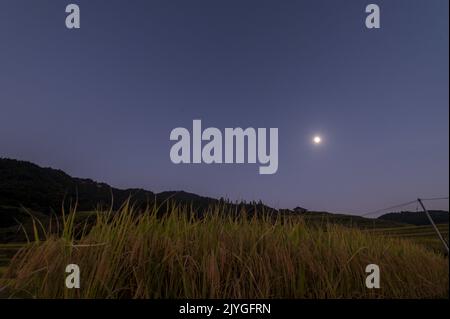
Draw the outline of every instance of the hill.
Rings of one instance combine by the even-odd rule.
[[[317,224],[333,223],[349,227],[355,227],[363,229],[384,228],[392,228],[406,226],[408,225],[399,220],[391,220],[375,219],[367,218],[355,215],[340,214],[325,212],[319,212],[309,211],[301,214],[304,218],[306,222]]]
[[[47,214],[53,212],[60,213],[63,201],[67,204],[77,202],[78,211],[90,211],[99,207],[106,208],[113,206],[113,210],[117,210],[127,199],[131,197],[133,204],[139,206],[145,206],[149,204],[154,204],[155,201],[162,202],[168,199],[173,199],[178,202],[186,202],[201,206],[218,203],[219,200],[181,191],[172,191],[157,193],[142,189],[119,189],[112,187],[107,184],[87,179],[72,177],[60,170],[49,168],[44,168],[29,162],[0,158],[0,206],[24,207]]]
[[[0,228],[10,227],[27,221],[29,213],[22,208],[32,211],[33,215],[43,217],[61,213],[61,208],[63,201],[67,210],[71,204],[77,202],[77,211],[92,211],[98,209],[110,209],[117,210],[130,197],[134,206],[143,209],[149,205],[160,204],[169,199],[180,204],[190,204],[200,216],[210,207],[219,204],[228,205],[223,211],[238,213],[243,209],[250,215],[256,210],[272,214],[291,214],[303,216],[306,221],[317,224],[332,223],[361,228],[383,228],[403,226],[407,224],[424,225],[429,224],[422,213],[394,213],[384,215],[377,219],[372,219],[351,215],[309,211],[305,209],[297,210],[284,209],[278,210],[265,205],[260,202],[250,202],[232,203],[222,199],[215,199],[181,191],[170,191],[158,193],[142,189],[118,189],[107,184],[88,179],[72,177],[61,170],[50,168],[45,168],[29,162],[0,158]],[[440,212],[432,212],[433,218],[436,218],[436,223],[448,223],[448,213]]]
[[[61,204],[65,201],[78,200],[78,206],[80,210],[90,210],[99,205],[111,206],[111,198],[115,199],[114,207],[116,207],[131,195],[137,202],[144,201],[148,198],[153,198],[155,194],[151,192],[138,189],[121,190],[111,187],[104,183],[99,183],[89,179],[73,178],[63,171],[50,168],[43,168],[29,162],[20,161],[8,159],[0,159],[0,205],[16,207],[23,206],[40,212],[49,213],[52,211],[57,212],[61,211]]]
[[[222,203],[233,206],[233,210],[238,211],[244,207],[250,213],[257,207],[266,211],[276,211],[271,208],[260,203],[229,203],[222,199],[215,199],[201,196],[183,191],[169,191],[157,193],[142,189],[118,189],[107,184],[87,179],[72,177],[60,170],[49,168],[44,168],[29,162],[10,159],[0,158],[0,228],[14,225],[28,218],[28,214],[22,207],[26,208],[36,214],[47,216],[61,214],[63,202],[66,210],[76,202],[78,211],[90,211],[98,209],[110,209],[117,210],[129,197],[134,206],[143,209],[149,205],[160,204],[168,200],[172,200],[179,204],[188,204],[193,206],[195,210],[201,213],[210,206]]]
[[[403,211],[405,212],[393,213],[387,213],[377,218],[381,220],[397,222],[405,223],[418,226],[427,225],[431,224],[426,215],[423,211],[419,212],[415,212]],[[433,220],[437,224],[449,224],[449,212],[445,211],[437,210],[430,210],[429,212]]]
[[[384,215],[377,219],[367,218],[353,215],[311,211],[298,207],[292,210],[288,209],[274,209],[259,202],[245,203],[232,203],[223,199],[215,199],[181,191],[172,191],[157,193],[142,189],[117,189],[106,184],[87,179],[73,177],[60,170],[49,168],[44,168],[29,162],[0,158],[0,243],[17,242],[23,242],[27,240],[26,235],[32,233],[34,226],[30,217],[30,213],[45,225],[50,225],[55,220],[54,215],[61,214],[61,207],[64,200],[66,209],[77,200],[77,221],[84,224],[86,220],[92,216],[92,211],[97,209],[109,210],[113,198],[113,210],[117,211],[124,202],[131,196],[131,200],[134,206],[141,210],[155,204],[159,205],[168,199],[180,204],[188,204],[199,216],[203,216],[209,207],[215,207],[222,205],[221,214],[240,214],[244,209],[247,215],[252,215],[255,211],[268,213],[274,216],[280,215],[291,215],[298,216],[309,225],[316,227],[322,227],[328,224],[339,224],[347,227],[371,230],[378,229],[387,229],[388,233],[398,233],[397,229],[401,228],[406,230],[413,225],[429,225],[428,221],[423,213],[393,213]],[[448,223],[448,212],[432,211],[436,223]]]

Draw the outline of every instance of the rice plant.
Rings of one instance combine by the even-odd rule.
[[[200,218],[191,206],[172,203],[149,207],[144,211],[136,210],[128,201],[117,211],[98,211],[89,223],[75,223],[76,209],[64,214],[57,231],[43,231],[28,238],[36,238],[17,253],[3,274],[0,291],[3,297],[16,298],[448,298],[448,259],[410,241],[326,223],[320,227],[309,225],[299,216],[275,216],[262,212],[251,215],[244,211],[229,213],[227,204],[211,207]],[[69,264],[77,264],[81,272],[81,289],[68,289],[65,285],[65,267]],[[368,289],[365,284],[367,264],[378,264],[381,271],[381,289]],[[36,226],[36,233],[42,227]]]

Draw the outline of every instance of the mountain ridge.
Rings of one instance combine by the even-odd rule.
[[[183,191],[166,191],[157,193],[141,188],[132,188],[122,189],[113,187],[103,182],[99,182],[89,178],[83,178],[73,177],[61,170],[48,167],[42,167],[31,162],[5,158],[0,158],[0,204],[8,206],[22,206],[47,213],[59,209],[64,201],[77,200],[79,210],[91,210],[99,206],[110,206],[113,201],[113,209],[118,209],[123,202],[130,197],[139,205],[150,202],[156,198],[162,201],[172,197],[179,201],[198,200],[214,202],[219,200]]]
[[[178,203],[192,205],[197,211],[204,211],[213,204],[224,203],[235,206],[232,210],[244,208],[250,213],[256,209],[272,213],[281,213],[300,214],[306,217],[318,219],[323,218],[341,220],[352,223],[356,221],[367,224],[374,220],[381,223],[424,225],[429,223],[424,213],[391,213],[385,214],[375,219],[369,219],[354,215],[309,211],[305,209],[276,209],[265,205],[261,202],[241,202],[232,203],[222,198],[218,199],[207,197],[184,191],[167,191],[156,193],[140,188],[119,189],[102,182],[98,182],[89,178],[83,178],[73,177],[61,170],[48,167],[42,167],[31,162],[7,158],[0,158],[0,226],[12,223],[14,216],[12,208],[24,207],[48,215],[60,212],[63,204],[67,209],[76,202],[78,211],[90,211],[99,208],[117,210],[129,197],[135,206],[144,208],[150,204],[161,203],[167,200],[173,200]],[[438,211],[430,211],[436,223],[448,223],[448,212]]]

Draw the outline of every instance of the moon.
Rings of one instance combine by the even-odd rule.
[[[319,136],[314,136],[313,140],[314,144],[321,144],[322,140],[323,139]]]

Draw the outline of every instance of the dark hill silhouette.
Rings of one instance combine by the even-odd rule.
[[[352,225],[365,228],[377,226],[381,227],[400,226],[405,224],[426,225],[428,221],[423,213],[416,214],[412,213],[387,214],[375,219],[364,218],[360,216],[309,211],[299,207],[293,210],[285,209],[276,210],[261,203],[252,202],[232,203],[222,199],[215,199],[181,191],[171,191],[156,193],[142,189],[119,189],[92,180],[72,177],[60,170],[49,168],[44,168],[29,162],[0,158],[0,228],[14,225],[30,217],[21,207],[32,210],[34,214],[46,217],[53,213],[60,214],[63,201],[66,209],[72,204],[77,202],[77,211],[91,211],[97,208],[109,209],[113,198],[113,210],[117,209],[131,196],[131,201],[137,208],[144,208],[148,205],[160,204],[167,200],[182,204],[190,204],[200,216],[212,205],[221,204],[227,205],[223,212],[232,213],[239,213],[243,208],[250,216],[256,210],[271,214],[299,214],[309,220],[321,223],[325,220],[336,223],[347,225]],[[437,223],[448,222],[448,212],[431,212]]]
[[[159,204],[165,201],[170,200],[179,204],[190,204],[197,211],[202,212],[211,205],[222,203],[233,206],[234,210],[244,208],[250,213],[257,207],[259,212],[263,207],[267,213],[275,210],[260,203],[245,203],[233,204],[221,199],[215,199],[201,196],[183,191],[169,191],[157,193],[142,189],[118,189],[105,184],[88,179],[74,178],[60,170],[49,168],[44,168],[29,162],[0,158],[0,216],[0,227],[10,223],[19,215],[17,208],[24,207],[46,215],[53,213],[60,214],[63,201],[66,209],[77,201],[77,211],[90,211],[99,208],[108,209],[112,206],[113,210],[118,209],[129,197],[136,208],[144,208],[148,205]]]
[[[81,210],[91,210],[97,207],[98,205],[110,207],[112,198],[114,198],[114,207],[115,209],[131,195],[137,203],[144,203],[150,198],[154,198],[155,194],[151,192],[140,189],[134,189],[122,190],[111,187],[104,183],[99,183],[89,179],[73,178],[62,171],[50,168],[43,168],[29,162],[20,161],[8,159],[0,159],[0,205],[19,207],[17,206],[22,206],[45,213],[53,212],[60,212],[63,201],[69,202],[78,199],[78,208]]]
[[[415,225],[419,226],[424,225],[429,225],[430,223],[426,215],[423,211],[417,212],[413,212],[405,211],[407,212],[393,213],[387,213],[377,218],[383,220],[397,222],[401,222]],[[436,224],[449,223],[449,212],[440,210],[430,210],[429,212],[433,220]]]

